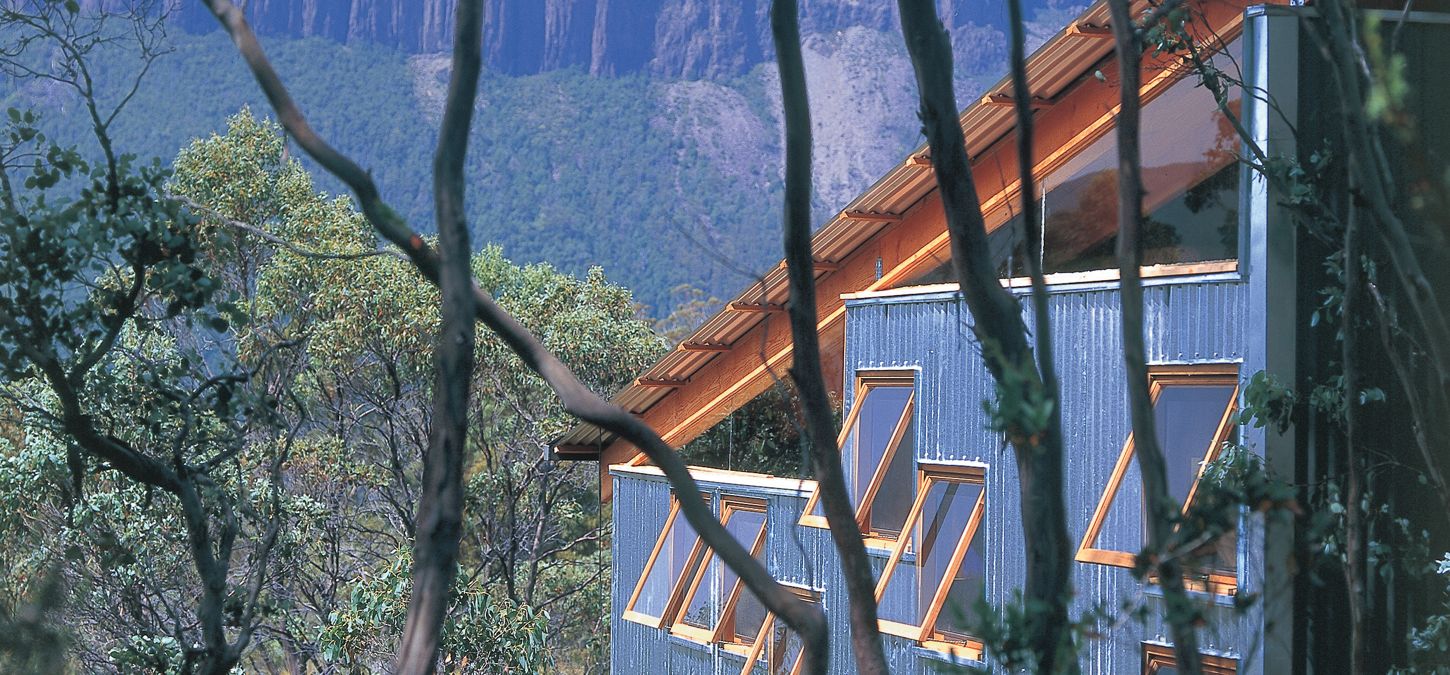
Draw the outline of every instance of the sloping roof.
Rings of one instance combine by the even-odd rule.
[[[633,413],[642,414],[661,401],[763,320],[769,312],[781,310],[789,294],[784,261],[744,290],[659,361],[613,397],[612,402]],[[910,208],[937,188],[924,144],[818,229],[812,239],[818,281],[884,229],[900,221]],[[1110,15],[1106,0],[1098,0],[1032,54],[1027,61],[1027,76],[1034,100],[1053,102],[1113,51],[1113,36],[1105,31]],[[1010,78],[1004,78],[960,114],[968,155],[975,158],[1016,128]],[[580,424],[552,442],[560,458],[595,459],[598,449],[608,446],[616,436],[591,424]],[[1135,12],[1147,7],[1147,2],[1135,3]]]

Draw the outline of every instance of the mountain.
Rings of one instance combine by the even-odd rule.
[[[574,66],[596,76],[644,73],[664,78],[717,79],[742,75],[773,56],[768,17],[770,0],[486,0],[484,38],[486,63],[493,71],[525,76]],[[249,18],[259,35],[281,37],[321,37],[345,44],[366,41],[412,53],[447,52],[451,43],[453,1],[448,0],[250,0],[246,5]],[[887,0],[808,0],[800,6],[801,33],[824,35],[857,27],[880,32],[895,32],[899,25],[895,2]],[[952,32],[968,27],[1006,28],[1005,3],[979,0],[938,0],[938,12]],[[216,23],[201,3],[178,0],[177,19],[184,29],[195,32],[213,31]],[[1027,12],[1054,6],[1051,2],[1027,0]]]
[[[467,205],[474,243],[497,242],[515,262],[546,261],[577,275],[597,264],[659,316],[680,303],[675,288],[687,284],[727,299],[780,257],[781,129],[777,72],[759,33],[765,0],[594,0],[492,0],[490,34],[516,35],[512,22],[531,21],[536,7],[557,18],[542,35],[589,33],[592,46],[610,21],[559,29],[587,5],[597,14],[628,6],[628,18],[650,28],[634,30],[632,46],[605,46],[609,68],[586,66],[564,37],[492,44],[469,145]],[[447,30],[446,7],[432,0],[250,1],[248,7],[274,64],[317,131],[372,172],[386,200],[420,231],[432,231],[431,157],[449,71],[449,58],[433,50]],[[821,224],[921,142],[912,70],[889,1],[807,0],[803,5],[805,58],[815,134],[815,217]],[[185,3],[171,19],[194,30],[171,32],[172,52],[159,59],[112,129],[122,150],[167,161],[190,139],[223,130],[226,118],[245,105],[262,115],[271,111],[229,41]],[[969,102],[1005,73],[1006,35],[987,18],[971,15],[966,0],[953,0],[953,30],[960,101]],[[0,81],[7,104],[36,108],[57,138],[86,146],[90,141],[72,91],[43,81]],[[102,98],[123,97],[136,61],[117,53],[97,61]],[[1043,5],[1029,29],[1030,40],[1043,41],[1074,14],[1074,9]],[[342,194],[342,186],[312,167],[322,188]],[[732,28],[749,19],[753,33]]]

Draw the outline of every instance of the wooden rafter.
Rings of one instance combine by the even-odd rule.
[[[684,352],[699,353],[718,353],[727,352],[731,349],[731,345],[727,344],[705,343],[683,343],[679,345],[679,349]]]
[[[761,304],[738,302],[732,302],[727,306],[730,311],[746,313],[756,313],[781,312],[785,310],[785,305],[769,303]]]
[[[1015,106],[1016,101],[1015,97],[1010,94],[1002,93],[990,93],[982,98],[982,104],[987,106],[1010,107]],[[1039,96],[1033,96],[1030,101],[1029,105],[1030,109],[1037,110],[1051,107],[1056,101]]]
[[[1066,33],[1067,35],[1099,39],[1112,39],[1113,35],[1110,26],[1087,23],[1075,23],[1068,26]]]
[[[901,214],[855,210],[851,210],[842,212],[842,216],[847,219],[868,222],[880,222],[893,223],[901,221],[903,217]]]

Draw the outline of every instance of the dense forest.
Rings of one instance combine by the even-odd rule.
[[[671,294],[684,284],[721,299],[730,297],[779,257],[780,167],[779,106],[774,63],[761,63],[742,73],[711,80],[683,80],[638,72],[600,78],[575,67],[522,76],[485,71],[468,160],[468,203],[473,241],[497,244],[514,261],[549,263],[578,276],[597,265],[632,290],[651,316],[664,317],[678,304]],[[314,127],[360,161],[406,220],[424,231],[431,231],[433,207],[428,178],[449,69],[446,55],[411,54],[373,42],[281,37],[263,38],[278,71],[291,84]],[[816,205],[821,223],[913,148],[920,136],[910,99],[911,73],[899,35],[855,25],[810,40],[820,145]],[[265,111],[267,103],[222,33],[191,34],[172,27],[140,87],[111,127],[118,144],[139,157],[169,157],[189,139],[223,130],[225,119],[244,107]],[[58,141],[93,151],[95,145],[74,93],[52,81],[6,80],[4,103],[44,112],[41,125]],[[996,28],[968,25],[958,31],[962,41],[958,72],[964,97],[974,95],[999,77],[1005,53],[1005,36]],[[97,94],[103,100],[120,100],[141,64],[134,55],[115,50],[96,60]],[[1038,42],[1051,35],[1073,8],[1044,7],[1030,28]],[[319,171],[319,185],[336,193],[343,189],[333,178]]]

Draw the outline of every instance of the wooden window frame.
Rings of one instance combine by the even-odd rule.
[[[872,530],[869,523],[870,509],[887,472],[899,449],[907,429],[912,427],[915,420],[916,386],[916,370],[891,370],[887,371],[859,371],[853,397],[853,406],[841,428],[836,443],[839,452],[844,452],[844,444],[857,423],[867,395],[871,389],[885,387],[911,387],[911,392],[885,449],[880,463],[874,468],[871,480],[859,498],[856,510],[856,519],[868,546],[893,547],[898,538]],[[821,499],[818,485],[809,498],[799,521],[800,525],[825,529],[830,529],[826,517],[812,513]]]
[[[763,663],[765,659],[771,656],[766,650],[774,623],[777,619],[775,614],[769,613],[754,641],[745,654],[745,661],[741,671],[741,675],[752,675],[754,668]],[[789,585],[783,587],[803,602],[821,604],[821,595],[813,590]],[[802,665],[803,659],[798,657],[796,662],[790,668],[789,675],[800,675],[802,671]],[[767,664],[769,673],[774,673],[781,664]],[[737,652],[731,648],[738,645],[726,644],[725,648],[730,651]]]
[[[1143,643],[1142,675],[1156,675],[1163,666],[1177,667],[1176,656],[1172,646],[1153,643]],[[1200,654],[1204,675],[1237,675],[1237,659],[1207,654]]]
[[[727,594],[718,617],[712,617],[713,628],[705,629],[685,623],[683,619],[693,599],[703,585],[707,585],[714,552],[707,548],[693,571],[688,589],[674,606],[670,629],[671,634],[704,643],[722,642],[734,645],[734,639],[724,639],[727,628],[733,631],[733,613],[741,593],[746,592],[739,577]],[[752,556],[758,556],[763,550],[769,528],[766,503],[764,499],[727,495],[721,498],[720,519],[722,526],[728,526],[731,517],[738,512],[760,513],[764,518],[761,527],[749,549]]]
[[[971,544],[975,539],[985,514],[986,484],[986,468],[982,466],[933,464],[922,466],[918,471],[918,490],[904,530],[879,578],[875,593],[878,604],[882,599],[889,581],[903,558],[911,538],[905,535],[918,521],[924,509],[925,499],[933,483],[940,481],[976,484],[983,486],[960,540],[954,546],[944,576],[938,582],[930,604],[919,626],[878,618],[879,627],[882,632],[916,641],[926,648],[973,660],[981,660],[984,644],[970,637],[964,642],[955,640],[936,629],[936,624],[950,588],[950,581],[965,558]]]
[[[676,518],[681,517],[679,499],[672,493],[670,510],[660,534],[642,570],[639,578],[620,617],[627,620],[654,628],[661,628],[664,623],[664,617],[671,616],[682,600],[681,595],[684,590],[685,585],[683,580],[689,577],[706,547],[698,534],[679,577],[673,580],[671,591],[659,618],[634,610],[635,605],[667,539],[671,534]],[[701,497],[708,504],[711,500],[710,495],[702,493]]]
[[[1234,421],[1240,390],[1240,363],[1211,363],[1201,364],[1149,366],[1150,402],[1155,406],[1164,387],[1177,385],[1196,386],[1232,386],[1233,390],[1186,498],[1181,508],[1185,514],[1193,502],[1205,467],[1220,455],[1223,446],[1237,426]],[[1076,554],[1076,561],[1130,568],[1136,567],[1136,554],[1123,551],[1097,548],[1096,544],[1108,512],[1117,495],[1128,468],[1135,456],[1134,436],[1130,431]],[[1231,575],[1225,570],[1209,570],[1207,582],[1186,578],[1185,583],[1190,590],[1232,595],[1236,593],[1238,584],[1238,569]],[[1143,537],[1147,536],[1145,518]]]

